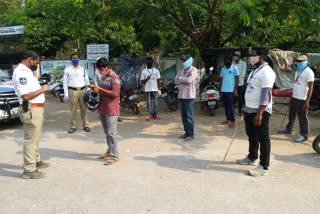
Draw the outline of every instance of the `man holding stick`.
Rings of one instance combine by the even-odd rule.
[[[269,121],[272,111],[272,88],[275,81],[275,73],[266,61],[268,52],[268,49],[261,47],[255,47],[252,51],[252,55],[250,58],[250,63],[257,68],[250,73],[247,82],[248,84],[245,95],[245,102],[244,115],[246,132],[249,138],[249,154],[243,159],[237,160],[237,163],[243,165],[257,165],[258,153],[259,147],[260,145],[260,163],[255,169],[249,170],[249,174],[253,176],[263,176],[268,175],[268,170],[270,158],[270,153],[271,147],[269,133]]]

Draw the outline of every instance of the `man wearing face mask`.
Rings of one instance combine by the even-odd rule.
[[[147,57],[146,60],[147,68],[142,71],[141,76],[141,81],[145,86],[145,95],[147,102],[147,108],[149,113],[149,117],[146,119],[149,121],[152,119],[160,119],[157,114],[158,112],[159,94],[161,93],[159,92],[160,86],[160,74],[159,70],[154,67],[153,66],[153,58],[151,57]],[[153,101],[153,109],[152,106],[151,101],[152,103]]]
[[[245,62],[241,60],[241,53],[238,51],[236,51],[233,56],[233,61],[234,59],[233,65],[234,65],[238,68],[239,72],[239,83],[237,88],[238,98],[238,108],[239,114],[241,114],[241,110],[243,106],[245,103],[244,96],[246,88],[245,84],[244,83],[246,75],[246,67],[247,67]]]
[[[181,109],[181,116],[184,128],[184,133],[179,137],[182,138],[186,141],[191,141],[194,137],[194,106],[196,95],[196,80],[198,76],[198,72],[196,68],[192,66],[193,58],[189,55],[185,55],[187,56],[182,57],[183,65],[184,68],[180,70],[174,80],[175,84],[178,84],[179,86],[178,98],[180,99]]]
[[[118,75],[113,71],[109,67],[109,63],[106,58],[102,57],[97,60],[96,65],[99,72],[102,77],[102,81],[101,81],[99,86],[93,85],[89,85],[90,89],[91,87],[95,93],[100,93],[101,97],[101,102],[98,111],[103,128],[106,135],[107,142],[108,146],[107,152],[102,154],[98,159],[108,159],[103,165],[111,165],[119,161],[119,157],[117,145],[117,121],[119,114],[119,110],[120,84],[120,79]]]
[[[47,168],[50,165],[40,160],[40,155],[38,151],[40,137],[42,132],[43,120],[45,97],[44,93],[49,90],[49,85],[44,85],[41,87],[38,81],[34,76],[33,73],[37,68],[40,61],[38,54],[32,51],[24,53],[22,61],[14,71],[12,79],[15,91],[19,99],[20,107],[19,112],[21,121],[23,122],[24,130],[24,142],[23,151],[24,169],[22,178],[27,179],[39,179],[44,178],[45,174],[37,169]]]
[[[77,110],[77,106],[79,103],[81,113],[81,117],[83,125],[83,131],[90,132],[89,124],[87,116],[87,107],[83,101],[83,96],[86,91],[86,85],[90,84],[86,70],[79,65],[79,56],[74,52],[71,56],[72,66],[67,67],[64,72],[64,79],[63,86],[65,95],[63,100],[66,102],[70,100],[70,107],[71,115],[70,128],[68,132],[69,134],[76,132],[77,122],[76,118]]]
[[[235,126],[234,105],[234,96],[237,96],[237,89],[239,81],[239,73],[238,68],[234,65],[232,65],[232,56],[225,56],[224,60],[225,64],[225,66],[221,69],[220,76],[220,96],[222,95],[225,110],[226,120],[221,123],[229,126],[231,128]]]
[[[297,71],[295,74],[295,77],[293,85],[293,93],[290,104],[289,115],[289,121],[287,125],[285,130],[278,131],[278,133],[283,134],[291,134],[294,123],[295,122],[296,114],[298,114],[298,116],[300,127],[300,137],[295,140],[296,142],[301,143],[308,139],[308,124],[307,111],[309,108],[309,102],[311,98],[313,90],[314,78],[314,73],[308,66],[307,55],[301,55],[296,59]]]
[[[249,154],[243,159],[237,160],[237,163],[243,165],[257,165],[258,152],[260,146],[260,163],[255,169],[249,170],[249,174],[253,176],[263,176],[268,175],[268,170],[270,159],[270,154],[271,148],[269,132],[269,121],[272,111],[272,88],[275,81],[275,73],[266,61],[268,52],[268,49],[261,47],[256,47],[252,49],[252,55],[250,58],[250,62],[256,69],[251,72],[248,77],[245,98],[244,116],[245,122],[246,132],[249,138]]]

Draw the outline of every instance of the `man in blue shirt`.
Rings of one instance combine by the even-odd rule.
[[[234,107],[234,96],[237,96],[237,89],[239,82],[239,71],[237,67],[233,65],[232,64],[232,56],[225,56],[224,60],[225,64],[225,66],[221,69],[220,76],[220,96],[222,95],[223,100],[225,109],[226,118],[227,119],[221,123],[229,126],[231,128],[235,126]]]

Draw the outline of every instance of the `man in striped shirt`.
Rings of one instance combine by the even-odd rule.
[[[120,84],[120,79],[118,75],[113,71],[109,67],[109,61],[105,58],[99,58],[96,63],[97,68],[102,77],[101,82],[99,86],[91,85],[89,87],[93,88],[94,92],[101,94],[101,102],[98,111],[100,115],[100,119],[106,136],[108,147],[107,152],[102,154],[99,158],[103,159],[104,158],[108,160],[103,165],[111,165],[115,163],[119,160],[118,156],[117,139],[117,122],[119,114],[119,110]]]

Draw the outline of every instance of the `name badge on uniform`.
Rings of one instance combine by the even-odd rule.
[[[21,85],[26,85],[27,83],[27,78],[23,77],[18,79],[20,80],[19,81]]]

